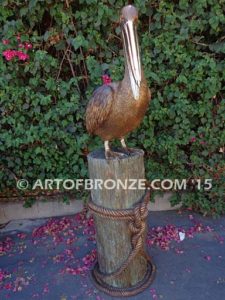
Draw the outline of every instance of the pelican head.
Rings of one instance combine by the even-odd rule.
[[[138,12],[135,7],[131,5],[127,5],[122,9],[121,14],[120,21],[121,25],[125,56],[127,63],[132,92],[135,100],[139,99],[140,86],[141,80],[141,69],[140,54],[138,40],[137,32]]]

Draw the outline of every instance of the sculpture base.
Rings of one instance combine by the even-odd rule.
[[[109,188],[105,187],[92,189],[88,207],[93,214],[96,231],[96,239],[98,262],[92,272],[92,277],[96,287],[107,294],[117,297],[128,297],[139,293],[149,286],[154,277],[155,271],[155,267],[152,262],[145,249],[145,239],[148,211],[147,206],[149,202],[150,191],[138,188],[132,189],[127,186],[119,186],[119,188]],[[116,159],[108,160],[104,159],[104,150],[97,150],[88,154],[88,164],[90,179],[95,180],[101,179],[104,183],[108,180],[119,180],[124,183],[128,179],[143,180],[145,177],[143,156],[144,152],[138,149],[130,156],[126,156],[120,160]]]

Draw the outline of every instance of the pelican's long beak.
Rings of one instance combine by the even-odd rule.
[[[140,86],[141,80],[141,69],[140,54],[138,41],[137,30],[136,25],[133,20],[129,20],[122,24],[122,32],[124,44],[124,49],[127,62],[127,64],[130,80],[132,90],[135,101],[139,99]]]

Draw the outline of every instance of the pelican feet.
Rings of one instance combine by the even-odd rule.
[[[112,151],[113,150],[107,149],[109,150],[105,150],[105,154],[106,160],[114,159],[118,159],[118,160],[126,157],[127,155],[124,153]]]
[[[122,147],[122,152],[126,154],[128,156],[132,156],[132,154],[134,154],[140,151],[138,150],[140,149],[131,148],[127,147],[126,143],[125,142],[124,138],[121,138],[120,140]]]
[[[139,149],[131,148],[127,147],[123,147],[122,149],[123,153],[127,155],[127,156],[131,156],[136,153],[139,152]]]

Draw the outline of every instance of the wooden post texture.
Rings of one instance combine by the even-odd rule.
[[[96,229],[97,250],[99,269],[102,273],[111,273],[118,269],[127,258],[131,250],[131,234],[127,220],[112,220],[101,216],[94,213],[94,220]],[[145,178],[145,174],[143,157],[144,153],[140,149],[130,156],[120,159],[105,160],[104,150],[98,150],[88,154],[88,160],[89,176],[91,180],[96,183],[98,179],[105,181],[110,180],[120,181],[125,183],[128,179],[133,179],[137,180]],[[145,189],[131,189],[125,188],[108,189],[103,186],[101,188],[92,189],[91,194],[92,200],[95,205],[111,209],[129,209],[139,202],[145,193]],[[145,257],[138,254],[132,261],[128,267],[116,278],[108,278],[104,281],[112,287],[127,288],[134,286],[143,279],[147,271],[147,261]],[[112,186],[112,182],[108,181],[107,186]]]

